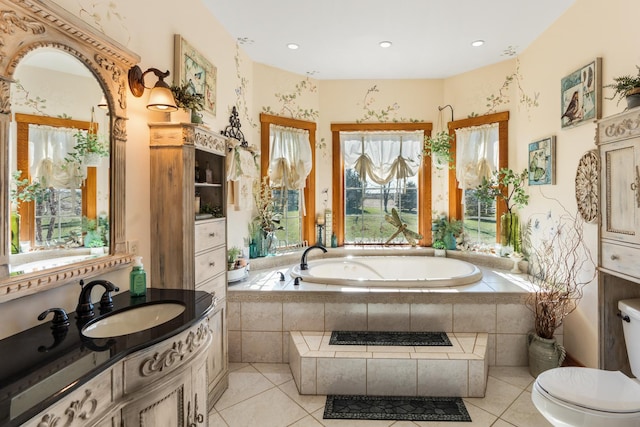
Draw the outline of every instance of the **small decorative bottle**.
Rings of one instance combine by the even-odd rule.
[[[195,181],[196,183],[201,182],[200,179],[200,170],[198,160],[196,160],[195,163]]]
[[[146,273],[143,268],[142,257],[137,256],[139,257],[135,257],[135,261],[132,270],[130,274],[130,293],[132,297],[138,297],[146,295]]]
[[[205,174],[206,183],[213,183],[213,177],[209,162],[207,161],[206,165]]]

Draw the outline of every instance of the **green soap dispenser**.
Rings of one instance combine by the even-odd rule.
[[[135,257],[135,261],[132,270],[130,274],[130,293],[132,297],[138,297],[146,295],[146,273],[143,268],[142,257],[138,256],[139,257]]]

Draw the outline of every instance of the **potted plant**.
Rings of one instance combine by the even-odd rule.
[[[441,257],[446,257],[446,246],[443,240],[435,240],[432,246],[434,250],[434,256]]]
[[[528,170],[524,169],[521,173],[515,173],[511,168],[503,168],[498,171],[494,171],[490,181],[483,177],[482,183],[477,188],[476,194],[479,200],[483,202],[488,202],[500,199],[505,202],[506,212],[500,217],[501,243],[503,247],[510,247],[513,252],[521,252],[521,237],[519,219],[515,208],[525,207],[528,203],[529,197],[525,191],[524,186],[528,176]]]
[[[463,221],[455,219],[449,220],[446,216],[442,215],[434,219],[432,225],[434,245],[436,241],[440,241],[445,244],[445,248],[451,250],[455,250],[457,245],[456,238],[463,232]]]
[[[17,170],[12,173],[12,186],[9,197],[10,197],[11,211],[10,219],[11,223],[11,253],[16,254],[20,253],[20,246],[19,242],[20,234],[20,215],[18,212],[18,205],[23,202],[42,201],[47,197],[48,191],[44,177],[41,180],[35,179],[30,182],[28,178],[21,179],[22,174],[22,170]]]
[[[448,163],[449,168],[454,168],[454,160],[451,151],[451,141],[454,137],[443,130],[434,136],[424,136],[423,155],[428,156],[436,160],[436,166],[440,168]]]
[[[275,232],[284,228],[280,225],[280,214],[276,213],[275,208],[275,202],[273,196],[273,189],[270,184],[267,176],[264,176],[259,186],[254,189],[254,199],[256,208],[258,213],[254,218],[255,227],[258,232],[258,238],[262,239],[258,247],[259,256],[271,255],[275,255],[278,242]]]
[[[614,82],[603,87],[614,89],[613,95],[607,99],[613,100],[617,97],[618,98],[617,105],[624,98],[627,102],[627,107],[632,108],[640,106],[640,67],[636,66],[638,74],[634,76],[628,75],[613,78]]]
[[[534,330],[528,334],[529,354],[529,367],[531,375],[535,377],[545,370],[560,366],[565,358],[565,349],[555,341],[554,333],[568,315],[575,310],[583,292],[583,288],[596,277],[596,266],[589,249],[584,239],[583,220],[579,213],[571,214],[565,211],[558,219],[550,214],[545,214],[544,218],[533,217],[529,219],[523,246],[528,259],[528,277],[531,288],[527,301],[527,306],[534,314]]]
[[[191,123],[202,123],[202,116],[199,112],[204,109],[204,95],[202,94],[195,93],[193,89],[187,81],[181,85],[172,85],[170,88],[176,102],[176,106],[189,111]]]
[[[65,161],[68,163],[73,163],[84,166],[95,166],[99,165],[101,157],[109,157],[109,143],[100,135],[91,130],[78,130],[74,135],[76,143],[71,151],[66,154]]]
[[[227,252],[228,271],[231,271],[235,269],[236,262],[238,258],[238,257],[241,253],[241,249],[235,246],[228,249]]]

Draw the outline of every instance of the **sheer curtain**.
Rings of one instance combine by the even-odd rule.
[[[340,137],[345,169],[352,168],[357,172],[362,179],[367,179],[383,186],[394,179],[403,184],[407,179],[417,174],[422,158],[423,132],[403,132],[392,131],[388,132],[341,132]]]
[[[312,154],[309,137],[309,132],[305,130],[286,127],[270,124],[270,143],[269,176],[271,185],[274,187],[288,190],[303,190],[306,185],[306,179],[310,172],[312,167]],[[304,192],[300,191],[300,208],[303,216],[306,215],[304,199]]]
[[[84,176],[76,176],[77,164],[67,162],[65,158],[68,152],[72,151],[76,142],[74,136],[78,129],[54,127],[39,125],[29,125],[29,155],[30,175],[39,180],[48,187],[59,188],[80,188]]]
[[[492,124],[458,129],[456,131],[456,176],[459,188],[464,190],[474,188],[481,184],[483,178],[490,179],[493,171],[497,170],[498,166],[499,142],[499,128],[497,123]]]

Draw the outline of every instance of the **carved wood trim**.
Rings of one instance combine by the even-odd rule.
[[[141,376],[146,377],[160,373],[167,368],[171,368],[176,364],[182,362],[184,358],[198,350],[210,340],[212,336],[212,332],[209,326],[208,322],[203,322],[195,332],[191,330],[184,340],[174,341],[170,348],[161,352],[157,352],[151,357],[144,359],[140,365],[140,372]]]
[[[50,413],[43,416],[37,427],[56,427],[60,425],[64,426],[70,426],[75,421],[79,419],[85,421],[89,420],[96,410],[99,402],[92,395],[92,391],[86,388],[84,397],[81,399],[72,401],[64,413],[67,421],[61,424],[63,417]]]

